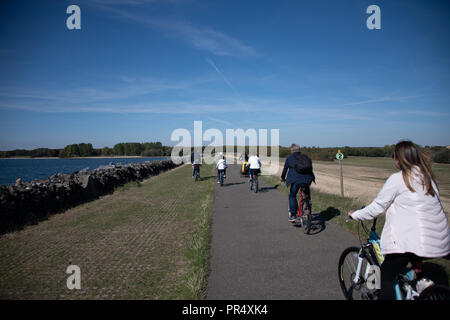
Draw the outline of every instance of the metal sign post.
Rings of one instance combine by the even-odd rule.
[[[337,155],[336,153],[336,158],[339,162],[339,168],[340,182],[341,192],[341,196],[344,197],[343,177],[342,161],[344,157],[344,156],[339,149]]]

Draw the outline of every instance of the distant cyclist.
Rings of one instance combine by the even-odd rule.
[[[216,163],[217,183],[220,183],[220,173],[218,168],[217,170],[217,165],[220,161],[224,160],[226,163],[225,158],[222,152],[219,152],[216,156]],[[224,178],[226,178],[226,171],[227,165],[224,170]]]
[[[246,175],[248,172],[247,161],[248,163],[248,157],[247,153],[244,153],[240,155],[239,160],[242,161],[241,169],[241,173],[242,175]]]
[[[218,173],[219,179],[218,183],[220,183],[220,175],[222,171],[224,174],[224,179],[225,177],[225,173],[227,168],[227,164],[224,156],[222,156],[222,158],[217,161],[216,168]]]
[[[259,173],[260,173],[261,166],[261,162],[257,154],[252,154],[248,159],[247,165],[246,166],[250,169],[248,170],[249,174],[249,180],[250,182],[253,178],[253,176],[258,174]]]
[[[286,181],[286,186],[290,187],[289,202],[289,222],[295,222],[298,206],[296,196],[302,184],[308,186],[305,191],[306,196],[310,199],[310,191],[309,187],[314,180],[315,183],[315,176],[313,172],[312,163],[311,159],[307,155],[300,152],[300,148],[298,144],[292,144],[290,148],[291,154],[286,160],[281,176],[280,181]],[[287,173],[287,179],[285,178]]]
[[[242,154],[240,155],[239,160],[246,162],[248,161],[248,157],[247,153]]]
[[[200,154],[196,151],[193,151],[191,155],[191,162],[193,170],[193,178],[199,177],[200,175],[201,158]]]

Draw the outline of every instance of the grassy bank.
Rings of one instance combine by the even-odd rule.
[[[23,230],[5,235],[0,238],[0,298],[5,299],[198,299],[202,297],[206,279],[210,239],[210,218],[213,195],[213,179],[207,177],[213,176],[213,167],[204,165],[202,169],[203,181],[195,182],[191,179],[192,171],[191,166],[183,166],[139,183],[132,182],[118,189],[112,194],[69,210],[63,214],[53,216],[38,225],[27,227]],[[79,265],[81,272],[81,290],[69,290],[66,285],[67,277],[66,270],[69,265]]]
[[[366,240],[368,235],[362,231],[362,228],[358,228],[358,223],[354,221],[346,222],[348,215],[348,211],[358,209],[367,204],[348,197],[341,197],[337,195],[321,192],[313,189],[311,190],[312,208],[313,213],[318,214],[322,221],[331,221],[350,231],[356,235],[360,235],[362,242]],[[444,282],[446,280],[447,286],[450,281],[450,261],[445,259],[430,259],[424,264],[424,268],[427,267],[427,270],[434,270],[439,273],[445,270],[446,275],[446,279],[442,279],[441,274],[437,280]],[[288,188],[286,188],[285,183],[280,182],[278,176],[262,176],[262,179],[271,186],[277,186],[277,189],[284,193],[289,194]],[[383,214],[378,217],[377,224],[377,231],[380,236],[384,225],[385,219],[385,215]],[[369,230],[372,224],[372,221],[363,221],[364,224]],[[439,266],[437,269],[435,265]]]

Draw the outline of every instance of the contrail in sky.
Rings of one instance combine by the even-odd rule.
[[[230,82],[225,76],[219,69],[212,60],[208,57],[206,60],[215,70],[222,78],[226,83],[233,91],[239,95],[239,94],[232,84]]]

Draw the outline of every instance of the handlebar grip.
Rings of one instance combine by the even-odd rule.
[[[345,221],[347,223],[354,220],[350,215]],[[364,205],[360,208],[363,209],[365,208],[365,205]]]

